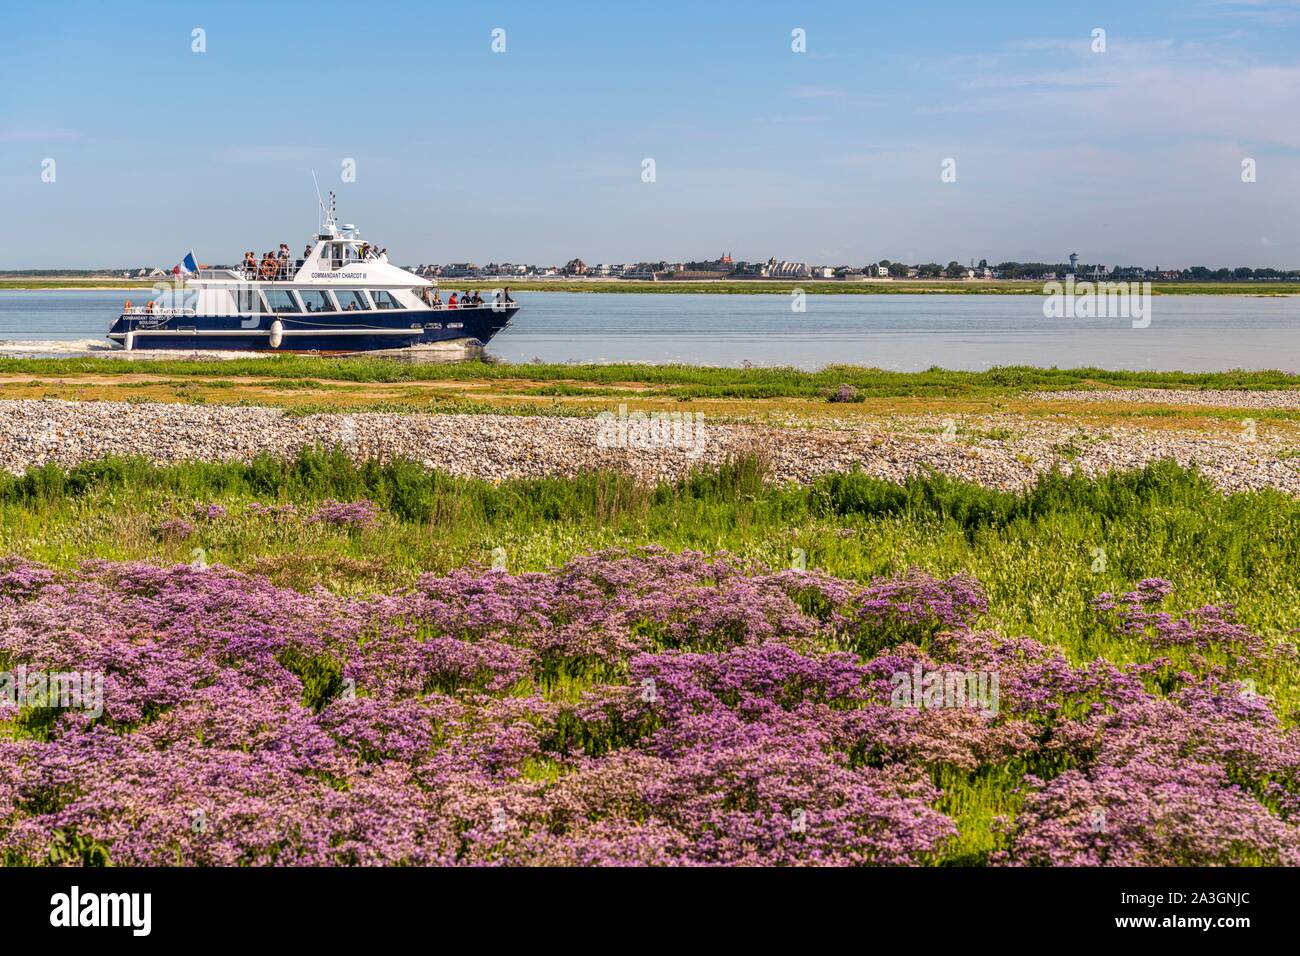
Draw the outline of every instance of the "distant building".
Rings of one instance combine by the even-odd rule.
[[[450,278],[475,277],[479,276],[482,272],[481,267],[474,263],[470,262],[466,263],[451,263],[442,267],[440,275]]]
[[[765,266],[760,267],[759,274],[763,276],[775,278],[806,278],[811,276],[811,269],[804,263],[789,262],[784,260],[779,262],[771,257]]]

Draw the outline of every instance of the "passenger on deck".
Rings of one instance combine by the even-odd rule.
[[[243,265],[244,270],[248,272],[256,273],[258,267],[255,252],[249,251],[245,253]]]
[[[453,310],[458,308],[458,299],[457,295],[454,291],[450,297],[447,304],[447,308]]]
[[[430,304],[434,308],[441,308],[443,305],[439,291],[435,289]]]
[[[504,300],[507,305],[514,304],[514,301],[510,294],[508,287],[504,288]]]
[[[480,293],[476,290],[473,295],[472,303],[474,307],[478,307],[483,305],[484,301]]]
[[[273,252],[267,252],[262,260],[260,272],[263,279],[273,279],[278,269],[278,262]]]
[[[309,242],[305,247],[303,254],[304,261],[311,257],[313,247]]]

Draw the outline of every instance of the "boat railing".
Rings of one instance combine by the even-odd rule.
[[[304,259],[278,259],[274,260],[259,260],[256,266],[251,267],[243,265],[233,270],[246,281],[292,281],[306,263]],[[350,267],[356,267],[386,261],[374,255],[363,258],[334,258],[319,261],[320,267],[332,272],[342,271]]]
[[[458,304],[454,307],[445,302],[431,304],[424,303],[426,308],[435,311],[466,311],[478,309],[485,309],[501,311],[517,306],[517,302],[512,299],[504,302],[495,302],[486,300],[478,304]]]
[[[245,281],[251,282],[266,281],[292,281],[303,264],[303,260],[285,260],[259,262],[257,266],[252,268],[241,266],[232,271]]]

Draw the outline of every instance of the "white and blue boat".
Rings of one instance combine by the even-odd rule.
[[[509,325],[519,308],[506,289],[490,293],[480,305],[443,301],[436,282],[391,264],[385,251],[362,239],[355,226],[337,224],[333,195],[319,227],[299,260],[282,255],[248,258],[236,268],[200,268],[187,256],[183,284],[140,305],[126,304],[107,336],[126,350],[207,350],[334,354],[382,351],[403,351],[422,346],[481,347]]]

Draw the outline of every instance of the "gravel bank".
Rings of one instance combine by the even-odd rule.
[[[776,479],[806,481],[822,473],[859,467],[871,475],[895,479],[930,468],[997,488],[1021,488],[1052,466],[1097,473],[1166,458],[1197,465],[1223,490],[1272,487],[1300,496],[1300,461],[1294,444],[1239,434],[1220,436],[1123,428],[1100,431],[1006,415],[948,421],[929,418],[878,420],[856,428],[778,428],[684,422],[652,432],[643,424],[593,419],[486,415],[402,415],[373,413],[295,417],[273,408],[204,405],[0,400],[0,465],[14,474],[47,461],[70,464],[111,454],[138,454],[163,463],[190,459],[246,460],[262,452],[288,457],[311,445],[342,446],[356,459],[408,458],[451,473],[493,479],[573,474],[600,467],[627,471],[644,481],[680,476],[696,465],[712,465],[745,450],[761,450],[771,458]]]
[[[1172,389],[1102,389],[1098,390],[1072,390],[1035,393],[1032,397],[1042,400],[1105,403],[1110,402],[1268,410],[1300,410],[1300,391],[1277,390],[1255,391]]]

